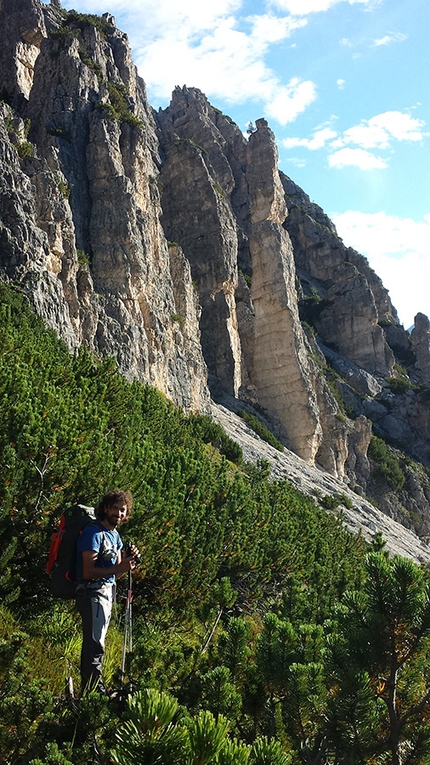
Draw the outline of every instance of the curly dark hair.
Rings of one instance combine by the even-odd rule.
[[[123,523],[129,518],[133,502],[130,492],[117,489],[115,489],[106,493],[96,508],[95,515],[100,520],[104,520],[105,516],[105,510],[110,507],[111,507],[117,503],[125,504],[127,507],[127,513]]]

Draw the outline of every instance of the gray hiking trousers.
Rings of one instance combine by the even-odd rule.
[[[76,601],[77,609],[81,616],[83,636],[80,665],[82,689],[96,689],[101,693],[106,693],[102,679],[102,666],[106,635],[110,620],[112,608],[114,585],[96,581],[80,583],[76,591]]]

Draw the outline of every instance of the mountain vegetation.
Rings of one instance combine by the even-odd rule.
[[[275,136],[264,118],[250,125],[246,135],[195,87],[175,87],[169,107],[153,110],[126,38],[109,12],[100,17],[62,9],[60,0],[1,0],[0,7],[0,671],[0,762],[16,765],[430,765],[430,577],[425,562],[430,560],[430,322],[419,313],[410,334],[401,326],[386,289],[363,256],[345,246],[325,212],[279,169]],[[53,599],[45,569],[51,540],[63,512],[75,501],[94,506],[107,489],[129,489],[135,499],[131,516],[120,535],[139,546],[141,561],[133,576],[133,640],[125,645],[127,583],[120,579],[104,668],[109,697],[79,691],[81,629],[73,602]]]
[[[341,515],[328,514],[285,481],[270,481],[267,464],[245,464],[238,447],[206,416],[186,415],[152,387],[124,379],[110,359],[98,360],[82,348],[74,354],[32,312],[23,291],[0,287],[1,495],[0,758],[11,765],[150,764],[285,765],[329,763],[430,763],[430,683],[428,659],[430,644],[430,579],[427,570],[404,558],[389,558],[378,535],[370,548],[344,528]],[[67,677],[78,686],[80,631],[74,604],[52,600],[44,570],[51,536],[65,507],[75,500],[94,505],[105,490],[115,485],[131,489],[135,503],[131,518],[121,534],[139,545],[142,562],[134,577],[133,652],[127,655],[125,686],[116,701],[93,693],[77,697],[65,692]],[[125,588],[120,581],[116,619],[109,632],[106,672],[109,687],[119,689]]]

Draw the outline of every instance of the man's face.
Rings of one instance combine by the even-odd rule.
[[[105,521],[113,528],[120,524],[127,516],[127,505],[120,502],[118,502],[106,508],[105,509]]]

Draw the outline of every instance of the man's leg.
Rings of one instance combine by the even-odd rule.
[[[81,654],[81,676],[82,688],[95,689],[102,693],[106,693],[102,680],[102,666],[106,633],[109,625],[112,605],[112,588],[106,587],[101,590],[91,590],[86,588],[77,594],[77,607],[82,619],[83,640]]]

